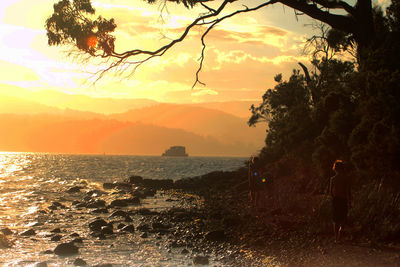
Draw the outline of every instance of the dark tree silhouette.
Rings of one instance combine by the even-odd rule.
[[[152,58],[164,55],[172,47],[185,39],[190,31],[196,26],[204,26],[205,30],[200,38],[203,47],[201,51],[199,67],[196,73],[196,80],[193,86],[200,82],[199,75],[204,60],[206,44],[205,37],[215,26],[225,19],[244,13],[255,11],[267,6],[280,3],[296,10],[296,15],[304,14],[324,23],[351,39],[357,44],[359,58],[362,59],[366,53],[367,49],[375,40],[371,0],[357,0],[353,7],[346,2],[338,0],[270,0],[252,7],[245,6],[230,13],[223,15],[229,5],[241,2],[237,0],[226,0],[222,1],[204,0],[159,0],[165,3],[170,2],[184,5],[187,9],[200,4],[206,11],[186,27],[178,38],[172,40],[165,45],[155,50],[136,49],[120,52],[115,50],[114,44],[115,38],[112,34],[116,27],[113,19],[107,20],[100,16],[95,20],[91,19],[95,13],[90,0],[62,0],[54,5],[54,13],[46,22],[46,26],[49,45],[71,44],[81,51],[94,57],[109,58],[115,59],[103,70],[99,74],[99,78],[110,69],[123,70],[122,65],[129,64],[136,67]],[[151,4],[158,0],[144,0]]]

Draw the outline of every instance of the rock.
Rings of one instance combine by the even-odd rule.
[[[6,235],[11,235],[14,233],[8,228],[4,228],[0,230],[0,233],[1,231],[4,235],[8,236]]]
[[[148,224],[144,223],[140,223],[136,228],[137,230],[142,231],[147,231],[151,228],[150,227]]]
[[[32,229],[30,229],[25,231],[19,234],[22,236],[32,236],[36,235],[36,232]]]
[[[136,205],[140,204],[140,198],[136,196],[134,197],[128,199],[128,200],[131,205]]]
[[[56,201],[51,204],[60,208],[66,208],[66,206]]]
[[[103,188],[106,189],[113,189],[124,190],[128,190],[128,191],[132,189],[132,185],[130,183],[120,182],[115,182],[111,183],[103,183]]]
[[[89,226],[90,230],[95,231],[100,231],[103,226],[107,226],[108,224],[107,222],[102,219],[99,219],[95,220],[89,223]]]
[[[118,223],[117,229],[121,229],[125,227],[126,225],[122,223],[120,223],[119,225]]]
[[[171,228],[171,226],[167,224],[164,224],[160,222],[153,222],[152,224],[152,228],[155,229],[167,229]]]
[[[145,232],[139,237],[143,238],[147,238],[148,236],[147,232]]]
[[[93,267],[113,267],[113,265],[111,264],[99,264],[92,266]]]
[[[69,235],[71,236],[69,237],[79,237],[79,234],[75,233],[73,233]]]
[[[109,212],[107,208],[97,208],[99,209],[95,209],[90,212],[94,213],[104,213],[104,214]]]
[[[140,209],[136,212],[140,215],[151,215],[152,213],[149,209],[145,208],[142,208]]]
[[[185,247],[181,252],[181,254],[188,254],[189,252]]]
[[[84,188],[80,186],[75,186],[70,188],[65,192],[70,193],[76,193],[80,192],[81,188],[82,189]]]
[[[60,228],[56,228],[50,231],[52,233],[61,233],[61,229]]]
[[[128,182],[131,184],[136,184],[134,185],[142,184],[143,180],[143,178],[141,176],[133,175],[129,177]]]
[[[132,185],[129,183],[122,182],[119,182],[115,183],[115,188],[119,190],[126,190],[130,191],[132,189]]]
[[[102,208],[106,206],[106,202],[103,200],[93,200],[89,201],[86,205],[86,208]]]
[[[113,230],[112,226],[108,225],[107,226],[103,226],[101,229],[101,234],[106,235],[111,235],[113,234]]]
[[[133,205],[140,204],[140,199],[137,197],[131,197],[133,198],[123,199],[119,199],[113,200],[110,204],[111,207],[125,207],[129,205]]]
[[[46,254],[52,254],[55,252],[51,250],[47,250],[41,253]]]
[[[126,216],[124,220],[126,222],[133,222],[133,220],[130,216]]]
[[[63,209],[67,207],[62,204],[56,201],[52,203],[48,208],[48,209],[53,210],[57,210],[59,208],[63,208]]]
[[[132,233],[136,230],[135,229],[133,225],[127,225],[123,227],[122,227],[120,231],[122,231]]]
[[[118,210],[114,212],[108,217],[112,218],[110,217],[126,217],[130,215],[126,212],[121,210]]]
[[[205,239],[211,241],[215,241],[219,242],[226,241],[226,236],[223,230],[214,230],[216,231],[211,231],[205,234]]]
[[[34,266],[37,267],[47,267],[48,266],[46,262],[41,262],[39,263],[38,263]]]
[[[57,246],[54,250],[54,252],[56,255],[63,256],[70,256],[79,253],[79,249],[74,244],[70,243],[62,243],[58,245]]]
[[[40,222],[34,222],[30,223],[26,226],[31,227],[43,226],[44,224]]]
[[[74,260],[73,265],[76,266],[85,266],[87,265],[86,261],[85,261],[82,259],[78,258]]]
[[[61,235],[56,235],[52,237],[51,240],[52,241],[60,241],[62,237]]]
[[[13,243],[9,241],[7,237],[3,234],[0,234],[0,249],[10,248],[13,244]]]
[[[88,203],[79,203],[75,204],[75,207],[79,209],[80,208],[86,208],[87,204]]]
[[[129,205],[129,201],[126,199],[115,199],[117,200],[113,200],[110,204],[111,207],[125,207]]]
[[[82,244],[83,243],[83,239],[81,238],[77,238],[73,239],[70,243],[74,243],[75,245],[75,243]]]
[[[87,202],[92,201],[93,201],[92,197],[90,196],[86,196],[82,199]]]
[[[206,265],[210,264],[209,263],[209,260],[207,256],[195,256],[193,259],[193,264]]]
[[[101,196],[105,194],[106,194],[106,192],[99,190],[91,190],[86,192],[87,196],[94,197]]]
[[[57,210],[58,208],[58,206],[52,205],[51,204],[48,208],[48,209],[53,210]]]
[[[169,189],[173,187],[174,183],[172,179],[165,179],[161,180],[157,179],[143,179],[142,183],[145,187],[155,189]]]
[[[103,188],[106,189],[113,189],[114,188],[114,184],[112,183],[103,183]]]

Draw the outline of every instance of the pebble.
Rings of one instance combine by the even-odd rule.
[[[61,235],[56,235],[52,237],[51,240],[52,241],[60,241],[62,237]]]
[[[80,253],[79,252],[79,251],[78,247],[77,247],[71,243],[62,243],[58,245],[57,246],[54,250],[54,252],[56,255],[63,256],[69,256]]]
[[[133,233],[135,230],[134,226],[132,225],[127,225],[123,227],[122,226],[121,231],[123,231]]]
[[[205,265],[209,264],[209,260],[208,256],[195,256],[193,259],[193,264]]]
[[[147,232],[145,232],[139,237],[143,238],[147,238],[148,236]]]
[[[32,236],[36,235],[36,232],[32,229],[30,229],[25,231],[19,234],[22,236]]]
[[[85,260],[78,258],[74,260],[73,265],[76,266],[86,266],[87,264]]]
[[[6,235],[11,235],[14,233],[8,228],[4,228],[0,230],[0,233],[1,231],[4,235],[8,236]]]

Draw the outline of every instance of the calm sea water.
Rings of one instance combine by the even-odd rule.
[[[73,185],[84,184],[89,188],[101,188],[102,182],[122,181],[132,175],[139,175],[145,178],[178,180],[182,178],[197,176],[217,170],[233,170],[243,166],[246,158],[194,157],[181,158],[150,156],[122,156],[100,155],[63,155],[28,153],[0,153],[0,228],[8,227],[18,232],[28,229],[30,225],[43,221],[45,225],[42,231],[49,230],[45,227],[55,227],[60,224],[69,225],[71,231],[81,224],[85,224],[86,214],[80,214],[81,222],[71,221],[72,213],[61,217],[43,219],[38,211],[47,207],[54,201],[58,201],[66,197],[62,193]],[[87,259],[95,261],[96,259],[108,257],[115,262],[116,255],[120,255],[120,262],[129,262],[131,266],[138,262],[138,256],[143,257],[137,266],[174,266],[179,265],[185,260],[172,258],[157,251],[156,257],[150,253],[146,259],[147,252],[155,248],[140,243],[139,239],[129,240],[129,250],[120,249],[116,252],[109,255],[102,250],[102,245],[91,244],[92,251],[88,251],[85,255]],[[0,265],[8,265],[13,266],[28,265],[44,259],[49,262],[53,260],[56,266],[68,265],[68,258],[60,262],[60,258],[50,259],[39,252],[53,248],[54,244],[47,242],[45,238],[40,236],[35,239],[17,240],[15,245],[12,249],[0,250]],[[134,261],[130,262],[132,252],[131,245],[135,244],[143,250],[139,250]],[[148,200],[147,204],[157,208],[157,205],[162,206],[161,202]],[[122,247],[126,240],[120,242]]]

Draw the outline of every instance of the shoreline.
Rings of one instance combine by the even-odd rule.
[[[380,266],[396,266],[400,263],[399,248],[367,243],[355,240],[348,240],[341,244],[333,244],[330,234],[312,232],[303,219],[294,214],[285,214],[277,210],[258,210],[248,205],[247,183],[243,183],[244,169],[238,171],[226,172],[218,171],[197,177],[175,181],[144,179],[136,175],[124,182],[104,183],[101,190],[90,189],[84,184],[71,187],[61,194],[59,199],[46,208],[38,211],[33,220],[25,225],[12,228],[5,237],[14,244],[9,248],[1,248],[6,254],[24,246],[34,246],[36,242],[46,244],[29,259],[6,262],[1,264],[48,266],[63,264],[70,266],[76,265],[77,258],[94,266],[122,266],[126,264],[134,266],[185,266],[195,264],[209,266]],[[67,243],[77,247],[77,252],[70,255],[56,255],[56,246]],[[101,254],[102,258],[92,256],[93,251],[110,251],[111,255]],[[101,224],[100,219],[106,222],[99,228],[89,226],[96,221]],[[119,262],[113,260],[116,254],[127,259]],[[158,262],[147,265],[153,257],[157,257]],[[131,259],[130,253],[136,255],[137,259]]]

